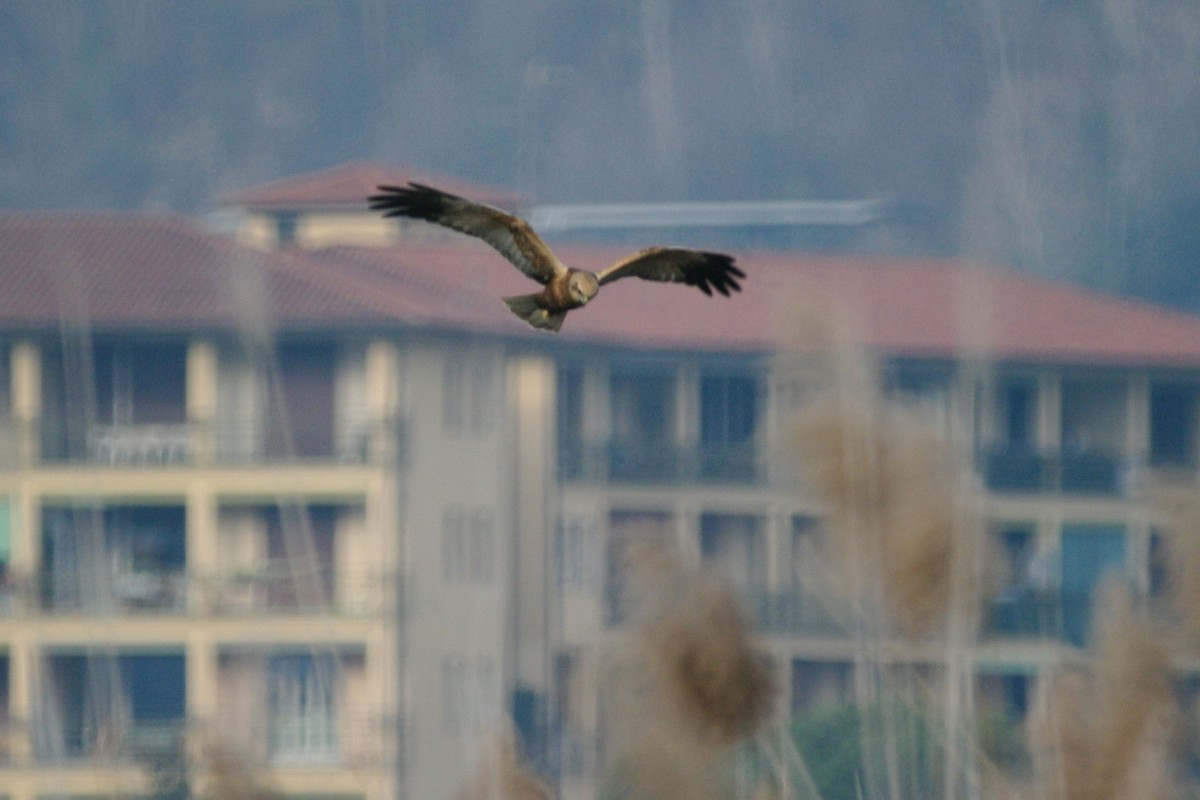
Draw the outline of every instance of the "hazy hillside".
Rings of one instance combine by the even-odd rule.
[[[927,209],[931,223],[923,232],[887,243],[900,252],[961,253],[1196,307],[1200,296],[1193,274],[1200,246],[1200,6],[1190,0],[931,0],[680,2],[637,0],[600,4],[574,0],[403,2],[155,2],[151,0],[5,0],[0,15],[0,207],[150,207],[207,211],[222,191],[354,158],[381,158],[519,187],[541,202],[606,200],[889,197]]]

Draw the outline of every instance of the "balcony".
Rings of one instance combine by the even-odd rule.
[[[186,423],[144,423],[92,424],[75,434],[63,420],[43,419],[40,425],[41,460],[46,463],[80,463],[110,466],[179,466],[191,464],[193,456],[193,425]]]
[[[253,464],[306,462],[354,464],[400,464],[405,459],[406,425],[402,420],[392,419],[348,427],[322,441],[299,447],[286,432],[265,426],[261,421],[244,418],[223,421],[215,427],[214,440],[215,459],[222,464]]]
[[[112,612],[177,614],[186,611],[187,578],[183,571],[100,573],[93,582],[78,573],[69,575],[52,567],[43,570],[41,577],[41,601],[43,610],[59,614],[107,614]]]
[[[1060,637],[1062,630],[1063,603],[1058,593],[1035,592],[1014,587],[993,598],[984,608],[983,633],[986,638],[1001,639],[1039,639]]]
[[[987,488],[995,492],[1005,494],[1057,493],[1073,495],[1114,496],[1123,495],[1127,490],[1132,465],[1130,461],[1116,455],[1098,452],[1045,454],[1034,451],[1001,449],[984,451],[979,455],[977,462]]]
[[[351,617],[365,617],[388,613],[400,599],[392,600],[392,592],[402,594],[402,583],[398,576],[362,576],[352,579],[336,576],[329,567],[307,575],[298,573],[284,561],[275,560],[239,570],[226,572],[200,582],[199,590],[203,592],[202,613],[218,616],[241,617],[326,614]]]
[[[183,755],[189,723],[183,718],[117,720],[112,720],[95,723],[83,723],[77,719],[64,723],[52,742],[44,742],[36,749],[35,760],[48,765],[68,760],[86,759],[91,764],[116,764],[154,761]]]
[[[563,442],[559,449],[558,473],[561,480],[571,482],[647,483],[661,485],[700,484],[722,484],[755,485],[762,483],[765,477],[757,447],[752,443],[682,446],[668,443],[611,441],[607,443]]]
[[[123,424],[119,425],[95,425],[89,428],[87,436],[87,462],[112,465],[155,466],[171,466],[188,464],[191,460],[191,430],[188,424]]]
[[[750,593],[749,606],[758,629],[765,634],[788,635],[806,634],[811,635],[842,636],[847,633],[845,625],[830,612],[828,603],[814,594],[800,591],[788,592],[774,592],[761,591]]]

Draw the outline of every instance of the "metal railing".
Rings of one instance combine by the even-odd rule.
[[[830,609],[830,603],[813,593],[800,591],[782,592],[757,591],[749,593],[748,604],[757,628],[764,633],[786,635],[801,634],[838,636],[847,634],[846,627]]]
[[[30,436],[40,442],[40,458],[42,463],[79,463],[114,466],[187,466],[203,459],[231,465],[306,462],[360,464],[402,464],[406,453],[406,427],[402,420],[389,419],[348,427],[331,436],[327,445],[313,449],[311,444],[297,448],[290,437],[271,427],[263,420],[242,418],[208,423],[194,422],[171,424],[93,424],[78,433],[69,433],[62,420],[43,420]],[[0,466],[16,467],[26,457],[20,454],[21,426],[16,423],[0,424]]]
[[[38,612],[65,615],[107,615],[123,612],[132,615],[170,614],[199,616],[242,617],[285,615],[325,615],[345,617],[371,617],[394,612],[402,602],[403,582],[397,575],[339,576],[330,567],[307,573],[295,571],[285,561],[277,560],[216,574],[201,576],[173,570],[101,576],[101,580],[85,587],[82,577],[58,573],[52,568],[45,569],[33,580],[13,580],[0,590],[0,616],[19,617]]]
[[[172,718],[112,720],[99,722],[65,721],[57,729],[57,736],[35,736],[33,755],[37,763],[56,763],[65,760],[86,760],[92,763],[130,763],[175,756],[184,757],[189,723],[185,717]]]
[[[1048,453],[1018,449],[992,449],[982,451],[977,459],[980,472],[988,489],[1000,493],[1056,493],[1086,495],[1123,495],[1129,490],[1135,466],[1131,460],[1112,454],[1100,452],[1075,453],[1065,452]]]
[[[274,768],[299,769],[319,767],[358,768],[391,764],[401,757],[400,750],[403,744],[401,729],[380,719],[374,719],[348,723],[338,719],[336,712],[331,710],[327,715],[314,714],[297,717],[276,717],[267,720],[267,760]]]
[[[765,478],[765,470],[756,443],[678,445],[670,443],[630,441],[611,441],[603,443],[563,442],[558,450],[558,472],[561,480],[577,482],[645,483],[674,485],[691,483],[748,485],[761,483]]]
[[[296,447],[293,438],[280,431],[271,429],[265,421],[245,418],[221,421],[214,425],[212,435],[214,460],[221,464],[251,464],[301,462],[328,462],[350,464],[384,463],[389,464],[402,464],[406,453],[407,428],[403,420],[391,419],[349,427],[332,434],[327,444],[314,449],[311,445]]]
[[[1062,634],[1062,622],[1063,606],[1061,597],[1057,593],[1028,591],[1013,588],[993,598],[985,605],[982,634],[988,638],[1022,639],[1037,638],[1059,638]]]
[[[191,462],[192,431],[189,423],[175,424],[124,424],[92,425],[87,432],[87,458],[89,462],[114,465],[146,465],[163,466],[184,465]]]

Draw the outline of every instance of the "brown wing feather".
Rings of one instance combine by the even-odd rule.
[[[385,217],[401,216],[429,221],[480,239],[492,246],[526,275],[542,284],[567,271],[525,220],[489,205],[473,201],[417,183],[411,183],[406,187],[381,185],[377,187],[381,193],[368,197],[370,209],[383,211]]]
[[[680,248],[652,247],[641,251],[608,267],[597,275],[600,285],[622,278],[632,276],[647,280],[667,282],[679,282],[698,287],[706,295],[711,296],[714,289],[723,296],[730,297],[730,291],[741,291],[738,279],[745,279],[745,273],[736,266],[732,257],[724,254]]]

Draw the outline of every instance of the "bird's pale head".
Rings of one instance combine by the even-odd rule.
[[[595,274],[581,271],[572,273],[568,281],[568,290],[572,299],[582,305],[586,303],[598,293],[599,284]]]

